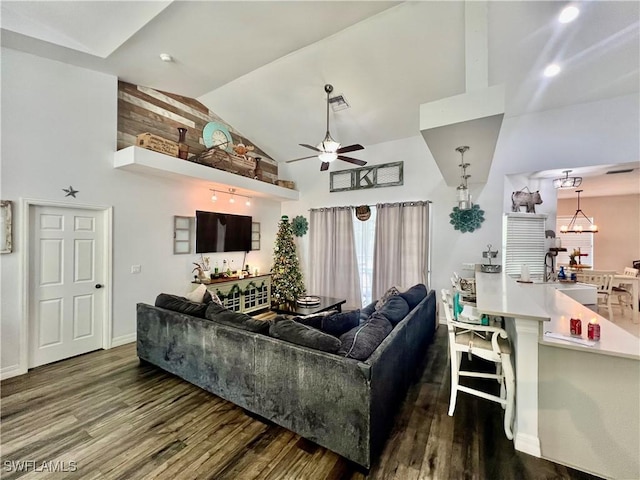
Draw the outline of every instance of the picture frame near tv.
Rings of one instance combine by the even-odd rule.
[[[202,211],[198,210],[196,213],[196,253],[237,252],[247,252],[251,251],[251,245],[252,217],[241,215]]]

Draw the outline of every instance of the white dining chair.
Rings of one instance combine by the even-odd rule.
[[[631,301],[632,303],[632,291],[631,293],[632,286],[621,282],[618,286],[612,286],[612,295],[616,297],[621,310],[623,317],[625,314],[625,310],[628,308],[632,308]],[[637,268],[625,267],[622,276],[633,277],[637,277],[639,272]]]
[[[615,271],[606,271],[586,270],[577,274],[577,280],[580,282],[595,285],[597,288],[597,303],[598,307],[606,307],[608,314],[608,318],[610,321],[614,321],[612,306],[612,288]]]
[[[462,315],[458,315],[458,321],[454,320],[452,296],[450,290],[442,289],[441,293],[442,301],[446,316],[449,341],[451,376],[451,389],[448,415],[453,416],[455,409],[458,391],[477,396],[500,404],[505,411],[504,416],[504,425],[505,435],[509,440],[513,439],[512,423],[514,414],[515,392],[515,377],[513,367],[511,363],[511,347],[505,330],[495,326],[488,326],[466,323]],[[500,387],[500,396],[488,392],[460,384],[460,377],[468,377],[498,380]],[[463,353],[467,353],[471,360],[476,357],[493,362],[496,367],[496,373],[488,373],[460,368]]]

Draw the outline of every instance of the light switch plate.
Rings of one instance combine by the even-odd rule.
[[[132,265],[131,268],[131,273],[134,274],[139,274],[141,271],[141,265]]]

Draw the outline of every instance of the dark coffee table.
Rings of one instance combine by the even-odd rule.
[[[346,303],[346,299],[343,299],[319,296],[320,302],[319,304],[305,306],[301,305],[296,302],[287,302],[271,308],[271,310],[277,313],[303,316],[306,315],[310,315],[334,309],[341,313],[341,305]]]

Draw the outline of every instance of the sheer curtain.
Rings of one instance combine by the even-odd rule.
[[[422,283],[428,286],[429,240],[429,201],[386,204],[376,204],[377,214],[373,276],[373,298],[378,299],[392,286],[408,288],[418,283]]]
[[[345,309],[352,309],[361,308],[361,295],[352,219],[353,213],[352,207],[334,207],[330,208],[312,209],[310,213],[310,265],[309,294],[340,298],[347,298]]]

